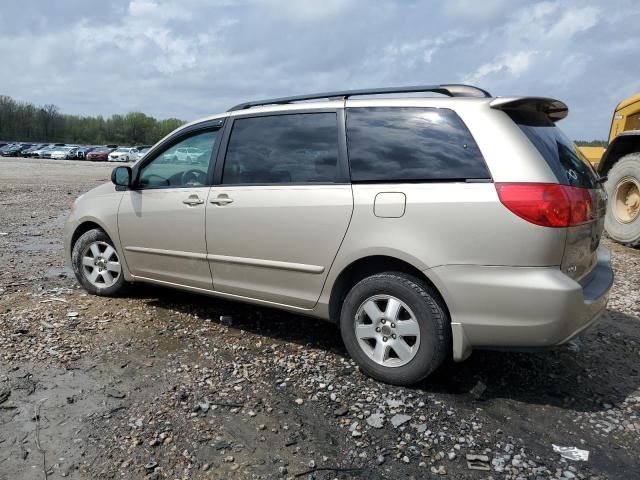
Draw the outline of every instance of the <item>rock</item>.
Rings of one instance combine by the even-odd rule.
[[[480,380],[478,380],[476,384],[474,386],[470,391],[471,395],[477,400],[479,400],[482,396],[486,390],[487,388],[486,384]]]
[[[105,391],[106,396],[118,399],[122,399],[126,397],[126,394],[118,390],[111,388],[110,388]]]
[[[405,456],[402,457],[402,461],[405,463],[410,463],[410,461],[409,457],[405,455]]]
[[[286,466],[280,466],[278,470],[280,475],[284,475],[288,473],[288,470]]]
[[[384,414],[378,413],[376,413],[371,415],[366,419],[366,423],[370,426],[374,428],[379,429],[383,427],[384,421]]]
[[[378,465],[382,465],[385,461],[385,457],[382,455],[378,455],[376,460]]]
[[[391,421],[392,425],[396,428],[411,420],[411,416],[403,414],[395,414],[391,419]]]
[[[455,452],[451,451],[450,453],[449,451],[447,456],[450,461],[454,460],[457,456]]]
[[[425,432],[427,428],[426,424],[417,424],[413,425],[416,430],[416,432],[420,434]]]
[[[76,311],[69,311],[66,316],[70,318],[74,318],[79,316],[79,313]]]
[[[235,462],[233,461],[235,460],[234,457],[232,455],[229,455],[224,457],[224,462],[229,463]]]
[[[149,463],[145,464],[144,468],[149,472],[153,471],[158,465],[158,463],[154,461],[150,461]]]
[[[334,414],[336,417],[340,417],[345,415],[347,414],[349,410],[345,407],[340,407],[334,410]]]
[[[491,469],[489,462],[489,457],[486,455],[466,454],[467,465],[468,469],[473,470],[490,471]]]
[[[0,404],[1,404],[7,401],[11,393],[11,391],[7,389],[8,390],[4,390],[0,391]]]
[[[292,446],[296,444],[297,444],[297,440],[293,437],[288,437],[285,441],[285,446]]]
[[[567,479],[575,479],[576,477],[576,475],[572,472],[568,470],[565,470],[562,475]]]
[[[295,401],[296,404],[298,405],[302,405],[304,402],[304,400],[300,398],[297,398]]]
[[[432,466],[431,469],[430,469],[433,474],[442,475],[446,475],[447,473],[446,469],[443,465],[437,466],[439,467]]]

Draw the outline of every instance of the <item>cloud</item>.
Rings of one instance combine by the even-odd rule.
[[[283,17],[294,22],[307,22],[322,21],[334,18],[348,9],[355,3],[351,0],[297,0],[293,1],[287,0],[256,0],[256,4],[266,7],[273,15]]]
[[[479,82],[490,76],[499,76],[503,81],[505,76],[514,77],[518,77],[528,70],[531,64],[531,58],[539,52],[533,51],[524,51],[507,54],[502,54],[493,61],[483,64],[479,67],[471,74],[465,77],[465,82],[474,84]]]

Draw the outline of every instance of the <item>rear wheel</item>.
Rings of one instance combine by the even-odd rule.
[[[90,293],[103,296],[114,296],[123,292],[126,284],[122,270],[120,258],[111,240],[102,229],[92,229],[81,235],[73,246],[72,255],[72,263],[75,275],[82,286]]]
[[[442,364],[450,350],[450,324],[444,305],[438,294],[424,282],[408,274],[397,272],[387,272],[368,277],[356,284],[347,295],[342,306],[340,324],[342,336],[347,350],[365,373],[378,380],[397,385],[410,385],[426,377]]]
[[[609,236],[617,242],[632,246],[640,246],[640,153],[635,153],[624,156],[616,162],[608,173],[608,179],[605,185],[608,196],[607,214],[605,220],[605,227]]]

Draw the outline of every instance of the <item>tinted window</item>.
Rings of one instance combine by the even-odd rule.
[[[196,187],[206,185],[208,168],[210,163],[214,146],[218,135],[218,131],[207,131],[190,136],[167,149],[140,170],[139,183],[144,186],[165,187],[172,186]]]
[[[238,119],[234,121],[226,154],[222,182],[226,184],[262,184],[279,183],[336,182],[338,173],[338,138],[337,117],[336,113],[313,113],[309,114],[291,114]]]
[[[543,114],[531,111],[513,110],[507,112],[544,158],[561,184],[587,188],[598,188],[597,176],[589,163],[572,141],[568,139],[560,129]]]
[[[452,110],[431,108],[352,108],[347,110],[347,139],[352,181],[356,182],[379,181],[397,181],[486,179],[490,177],[482,156],[472,136],[460,118]]]

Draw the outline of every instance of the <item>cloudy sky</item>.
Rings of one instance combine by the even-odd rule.
[[[0,12],[0,93],[39,104],[54,103],[64,112],[87,115],[121,113],[136,110],[161,118],[174,117],[189,120],[223,110],[244,100],[335,89],[460,82],[476,84],[497,95],[524,94],[556,97],[568,103],[572,114],[560,124],[575,139],[606,139],[612,109],[620,99],[640,91],[640,2],[636,0],[525,1],[515,0],[210,0],[3,0]]]

